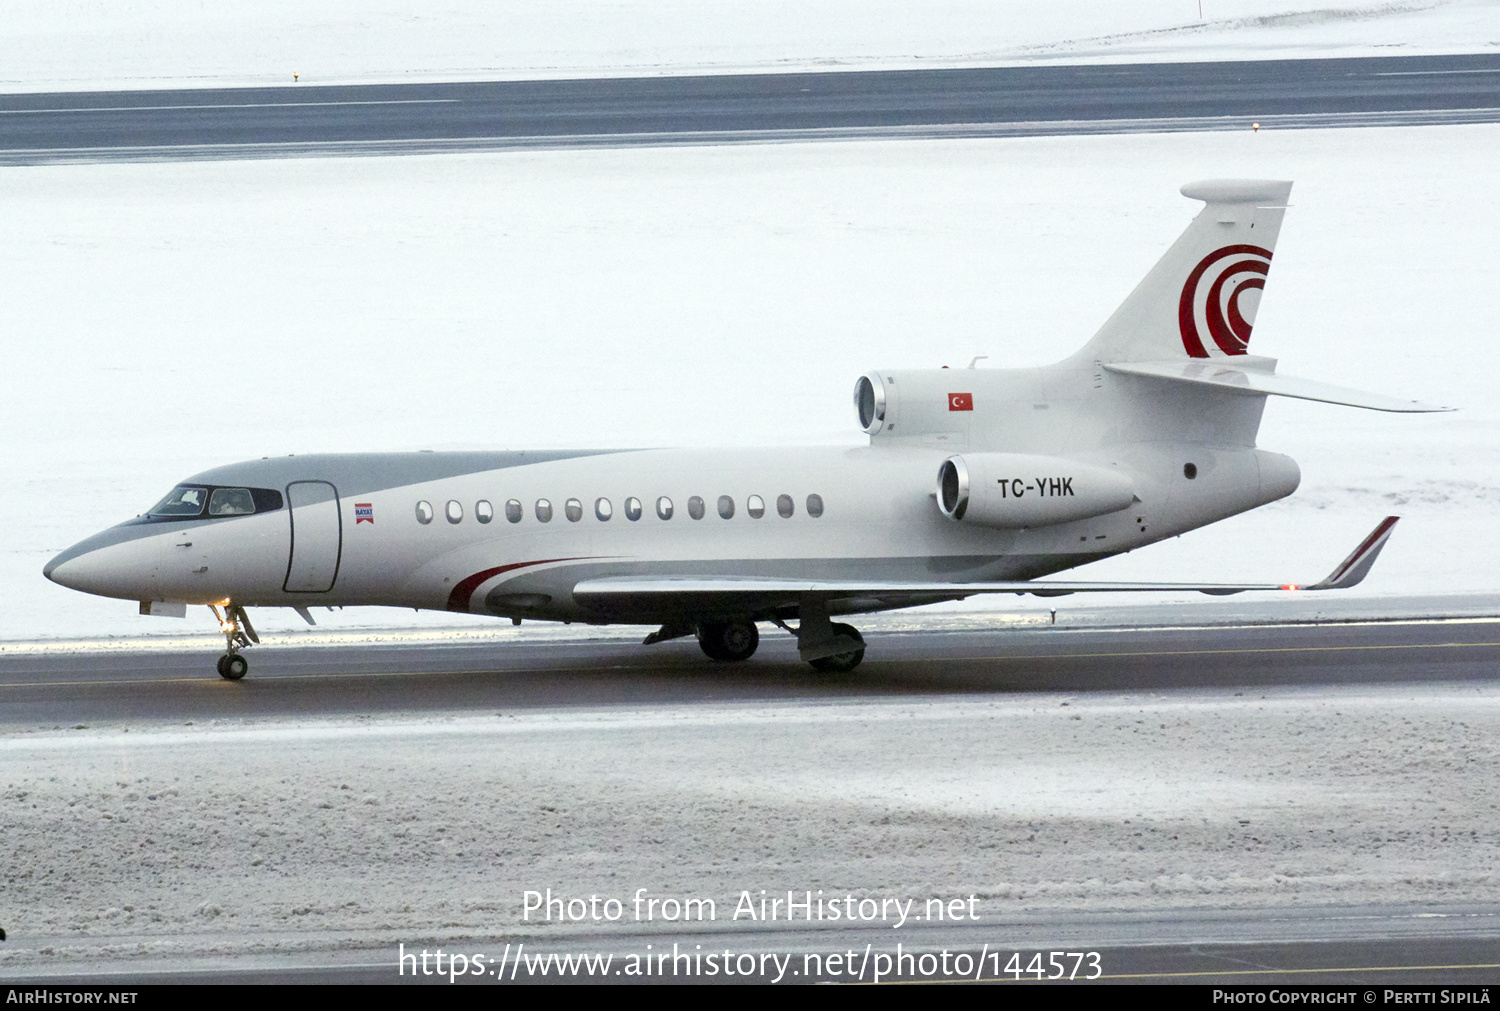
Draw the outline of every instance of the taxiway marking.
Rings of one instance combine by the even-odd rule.
[[[68,107],[0,110],[0,115],[30,115],[56,113],[169,111],[213,109],[293,108],[300,107],[367,106],[430,104],[459,104],[463,99],[406,99],[402,100],[361,100],[265,103],[219,103],[143,106],[103,107]]]

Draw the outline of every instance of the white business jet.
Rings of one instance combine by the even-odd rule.
[[[212,469],[184,481],[146,514],[86,539],[52,559],[43,573],[57,583],[86,592],[139,601],[142,613],[183,616],[187,605],[209,605],[228,640],[217,671],[232,680],[248,671],[241,649],[258,640],[246,608],[290,606],[311,622],[311,606],[385,605],[541,620],[660,625],[646,644],[694,635],[711,659],[739,662],[756,652],[761,621],[795,634],[801,658],[823,671],[850,671],[865,654],[860,632],[832,618],[996,593],[1052,595],[1092,591],[1328,590],[1352,587],[1367,574],[1397,521],[1389,516],[1324,580],[1307,585],[1065,582],[1039,578],[1171,537],[1287,496],[1301,480],[1294,460],[1255,447],[1266,396],[1285,396],[1385,411],[1422,412],[1444,409],[1277,375],[1274,360],[1246,352],[1291,186],[1287,181],[1217,180],[1189,184],[1181,192],[1208,205],[1083,350],[1052,366],[1015,370],[876,370],[856,380],[853,400],[868,447],[311,455],[253,461]]]

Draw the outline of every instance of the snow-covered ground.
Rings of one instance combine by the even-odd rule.
[[[1315,691],[1291,689],[1133,694],[675,707],[671,710],[490,713],[446,721],[398,719],[144,728],[120,725],[9,735],[0,744],[0,907],[10,939],[0,950],[0,972],[64,971],[108,959],[364,948],[531,933],[520,917],[524,889],[626,899],[635,892],[713,898],[725,920],[741,888],[917,899],[977,895],[980,923],[1027,910],[1233,909],[1320,905],[1484,905],[1499,902],[1500,693],[1490,686],[1426,685]]]
[[[556,0],[546,3],[506,0],[264,0],[248,4],[215,4],[192,0],[7,0],[0,21],[0,92],[284,84],[380,82],[729,72],[975,66],[1011,63],[1229,59],[1493,52],[1500,43],[1500,6],[1488,0],[1091,0],[923,0]]]
[[[520,152],[387,158],[30,167],[5,170],[0,196],[0,324],[7,356],[0,378],[0,531],[0,639],[184,631],[184,622],[136,616],[134,604],[88,597],[45,582],[39,569],[55,551],[149,506],[179,478],[224,461],[293,452],[424,448],[859,443],[848,390],[869,367],[959,365],[982,353],[992,368],[1054,361],[1087,339],[1198,210],[1175,191],[1190,178],[1245,174],[1298,180],[1251,350],[1282,359],[1281,372],[1463,407],[1456,415],[1398,416],[1272,399],[1260,443],[1300,460],[1304,485],[1290,500],[1080,572],[1080,578],[1297,579],[1320,578],[1386,512],[1406,517],[1360,594],[1500,591],[1500,407],[1492,390],[1500,353],[1494,334],[1500,203],[1500,125],[1419,128]],[[334,624],[414,620],[408,612],[349,612]],[[273,630],[299,621],[268,615],[257,622]]]

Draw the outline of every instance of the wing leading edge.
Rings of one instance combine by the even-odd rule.
[[[1334,590],[1351,588],[1366,577],[1400,517],[1385,518],[1324,580],[1309,584],[1221,584],[1157,582],[1098,582],[1041,580],[961,583],[947,582],[893,582],[789,579],[725,576],[651,576],[609,577],[582,581],[574,587],[573,596],[581,605],[607,606],[632,602],[677,600],[686,605],[708,606],[738,603],[742,606],[767,607],[795,604],[805,595],[826,599],[871,598],[891,607],[958,599],[982,593],[1009,593],[1057,596],[1082,592],[1199,592],[1212,595],[1228,595],[1248,591]]]

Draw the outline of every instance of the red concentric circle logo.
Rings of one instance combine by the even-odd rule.
[[[1183,288],[1179,305],[1179,324],[1184,348],[1189,356],[1199,358],[1221,355],[1232,356],[1245,354],[1250,337],[1260,290],[1264,288],[1272,253],[1258,246],[1239,244],[1222,247],[1202,259],[1188,276]]]

